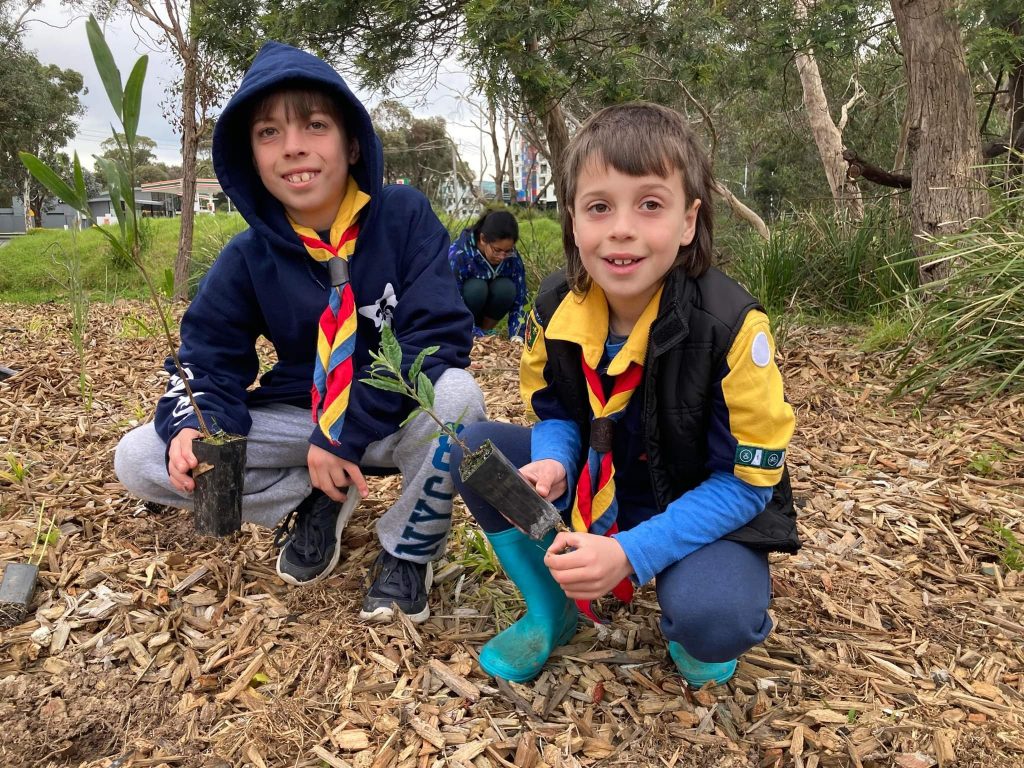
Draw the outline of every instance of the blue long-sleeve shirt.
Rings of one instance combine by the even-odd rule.
[[[716,471],[700,485],[671,502],[665,510],[613,536],[622,547],[633,568],[638,583],[645,584],[671,564],[682,559],[697,549],[713,542],[748,523],[764,509],[771,497],[772,488],[752,486],[729,472]],[[534,425],[531,437],[532,460],[554,459],[566,469],[569,490],[554,503],[561,512],[571,503],[576,481],[576,459],[582,447],[579,426],[571,420],[548,419]]]

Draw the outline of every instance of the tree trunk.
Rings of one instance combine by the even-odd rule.
[[[196,163],[199,141],[196,117],[197,87],[197,52],[198,42],[193,38],[181,56],[184,70],[182,100],[182,207],[179,245],[174,267],[174,300],[187,300],[193,238],[197,171]]]
[[[494,159],[494,177],[496,188],[496,195],[499,200],[502,199],[503,184],[505,175],[504,170],[504,166],[498,141],[496,105],[494,100],[491,96],[487,96],[487,114],[489,134],[491,140]]]
[[[24,227],[26,234],[33,226],[33,210],[30,187],[30,176],[27,172],[23,182],[22,197],[22,201],[24,221]]]
[[[988,204],[971,83],[967,70],[964,51],[951,0],[892,0],[892,8],[903,50],[908,86],[908,149],[912,168],[911,217],[916,253],[926,255],[932,250],[923,236],[934,236],[964,230],[971,220],[987,213]],[[921,267],[921,277],[924,282],[945,277],[950,267]]]
[[[846,175],[847,165],[842,156],[843,148],[842,133],[831,117],[818,66],[812,49],[797,49],[796,64],[803,90],[803,100],[814,139],[818,149],[838,214],[842,218],[857,221],[863,219],[863,205],[860,190]],[[800,19],[805,19],[807,14],[807,0],[795,0],[796,15]]]

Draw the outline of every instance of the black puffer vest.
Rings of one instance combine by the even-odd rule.
[[[762,308],[740,285],[712,267],[700,279],[690,279],[678,268],[669,273],[649,339],[644,371],[642,415],[651,485],[659,510],[664,510],[669,503],[707,479],[707,436],[712,400],[712,387],[748,311]],[[765,510],[750,523],[723,537],[761,551],[795,552],[800,548],[788,470],[784,471]],[[558,397],[580,427],[584,446],[589,443],[591,414],[580,362],[581,350],[577,344],[565,341],[545,339],[549,367]],[[544,328],[569,290],[563,271],[544,279],[535,302],[535,316]]]

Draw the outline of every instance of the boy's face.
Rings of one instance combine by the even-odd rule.
[[[254,160],[261,180],[271,194],[282,203],[289,215],[298,223],[318,231],[330,229],[347,189],[349,166],[358,160],[359,150],[357,142],[348,138],[343,125],[326,111],[315,110],[306,118],[286,109],[283,99],[277,99],[267,111],[252,121],[251,142]]]
[[[617,331],[629,330],[655,293],[674,264],[681,246],[689,245],[693,240],[700,200],[687,203],[681,171],[675,170],[666,178],[657,175],[629,176],[602,162],[588,162],[579,175],[572,215],[574,237],[584,268],[606,294],[613,320],[623,320],[628,329],[620,322]]]

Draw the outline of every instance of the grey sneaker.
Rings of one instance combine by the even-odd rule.
[[[379,622],[385,622],[393,619],[395,607],[415,623],[421,623],[429,617],[429,608],[427,604],[427,594],[432,584],[433,576],[431,563],[421,564],[398,558],[383,550],[378,556],[370,572],[373,579],[363,602],[363,607],[359,615],[361,619]]]
[[[350,488],[344,504],[333,501],[317,488],[293,510],[286,517],[276,530],[274,543],[279,549],[276,567],[278,575],[287,583],[298,586],[313,584],[329,576],[340,559],[340,536],[360,497],[355,488]],[[289,531],[289,524],[294,516],[295,522]]]

